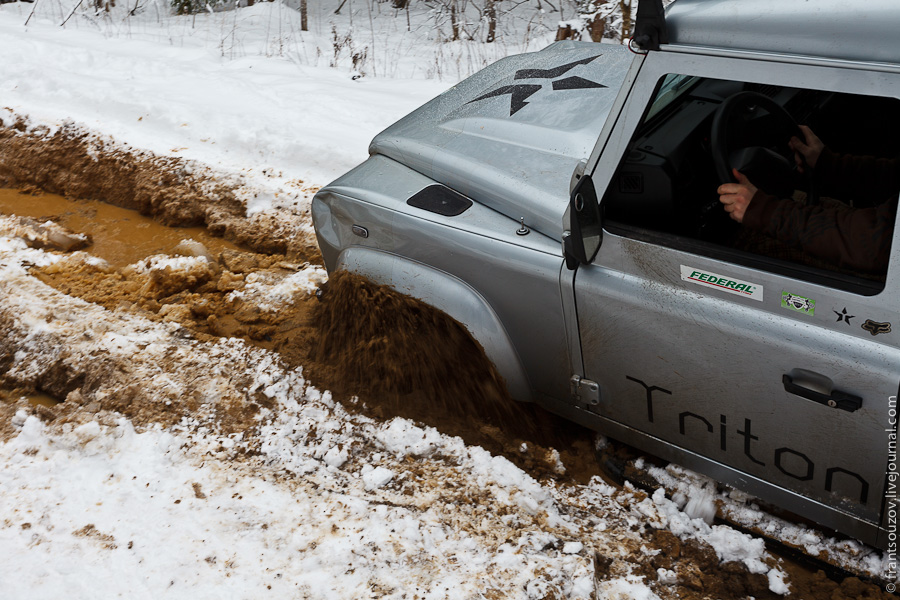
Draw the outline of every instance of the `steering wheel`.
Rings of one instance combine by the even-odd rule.
[[[798,125],[785,109],[767,96],[756,92],[746,91],[731,95],[719,106],[714,114],[711,129],[711,150],[717,177],[721,183],[733,183],[737,181],[732,172],[733,167],[744,174],[759,188],[769,193],[783,197],[791,195],[797,170],[793,152],[787,144],[792,136],[805,139]],[[762,108],[772,117],[775,127],[765,129],[755,140],[758,145],[736,146],[734,139],[736,119],[755,108]],[[701,230],[705,227],[714,210],[722,206],[717,199],[701,209]],[[817,202],[812,176],[812,170],[807,166],[804,170],[807,176],[806,189],[809,202]]]

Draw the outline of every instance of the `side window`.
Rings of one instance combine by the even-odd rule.
[[[655,93],[603,199],[604,226],[615,233],[871,296],[883,290],[900,186],[900,141],[900,99],[870,96],[669,74],[660,79]],[[717,189],[723,182],[736,182],[732,169],[737,169],[757,191],[739,223],[725,209]],[[789,145],[792,136],[806,141],[800,125],[809,127],[827,149],[811,155],[816,159],[815,169],[806,163],[797,166],[796,153]]]

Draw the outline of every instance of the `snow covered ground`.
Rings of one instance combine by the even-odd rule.
[[[177,326],[105,309],[60,293],[28,274],[27,267],[60,261],[59,255],[32,248],[0,223],[0,305],[9,316],[6,339],[19,340],[8,375],[23,380],[51,364],[108,361],[141,389],[130,389],[114,378],[98,387],[103,394],[137,394],[161,410],[184,397],[200,398],[198,414],[169,426],[135,423],[118,413],[84,406],[65,419],[46,423],[24,406],[14,412],[10,437],[0,447],[0,598],[590,598],[670,598],[690,576],[688,563],[649,568],[666,557],[648,540],[661,530],[711,545],[717,562],[735,562],[764,577],[766,591],[787,594],[784,572],[758,539],[688,515],[663,495],[616,489],[596,478],[584,486],[538,481],[505,459],[404,419],[382,422],[349,412],[272,353],[233,339],[198,341]],[[299,32],[298,15],[282,3],[263,3],[238,10],[171,18],[160,3],[149,3],[132,19],[124,5],[99,16],[82,7],[60,28],[76,1],[0,4],[0,120],[8,127],[23,117],[31,131],[55,130],[67,123],[106,137],[114,144],[185,159],[240,184],[248,215],[282,207],[303,215],[313,190],[365,159],[368,141],[385,126],[505,52],[538,49],[553,38],[554,17],[541,15],[506,32],[502,44],[438,44],[424,28],[427,13],[415,13],[409,31],[380,16],[359,2],[334,17],[332,2],[310,0],[310,32]],[[267,399],[247,431],[231,431],[216,418],[224,408],[257,396]],[[259,303],[290,302],[283,285],[258,286],[240,292]],[[357,51],[365,45],[373,60],[353,66],[349,40],[334,59],[334,41],[350,31]],[[308,294],[324,276],[310,268],[289,281],[294,294]],[[172,270],[189,269],[197,260],[166,263]],[[705,500],[695,514],[708,513],[711,496],[695,489]]]
[[[150,417],[191,396],[200,403],[196,411],[168,428],[151,425],[139,433],[128,419],[107,410],[98,411],[73,391],[66,402],[88,405],[48,425],[22,407],[12,417],[13,436],[0,447],[0,549],[0,584],[5,598],[112,597],[178,598],[273,597],[334,598],[434,598],[657,597],[634,571],[660,551],[644,546],[648,530],[672,528],[683,538],[712,541],[722,561],[736,561],[768,577],[770,589],[784,593],[783,575],[758,539],[690,517],[663,496],[616,489],[596,478],[584,486],[561,486],[537,481],[505,459],[404,419],[382,422],[349,413],[329,395],[306,384],[301,369],[286,369],[275,355],[230,338],[214,342],[190,340],[179,326],[107,310],[64,295],[33,278],[25,268],[90,258],[79,254],[67,259],[31,248],[5,230],[0,233],[0,305],[17,316],[5,338],[16,340],[18,351],[8,375],[24,382],[61,363],[73,366],[94,360],[107,375],[94,396],[139,395]],[[236,428],[223,415],[254,394],[272,401],[253,418],[255,428]],[[674,585],[681,575],[674,569],[661,569],[661,585]],[[171,270],[190,270],[194,261],[170,262]],[[608,565],[601,581],[594,577],[599,559]],[[137,382],[142,391],[127,390],[127,381]]]
[[[320,186],[364,160],[369,139],[393,121],[443,91],[449,83],[433,80],[352,78],[349,70],[299,64],[284,57],[268,57],[262,52],[234,59],[221,57],[200,32],[196,38],[185,32],[179,46],[151,36],[111,37],[86,26],[60,28],[56,22],[33,19],[27,28],[22,26],[32,5],[19,3],[0,5],[0,99],[0,118],[8,122],[14,115],[28,115],[33,122],[54,128],[71,121],[124,143],[163,156],[183,157],[214,167],[222,173],[248,180],[249,212],[264,210],[273,204],[300,207],[310,198],[288,183],[298,180]],[[229,14],[197,15],[198,28],[215,29],[216,21],[237,14],[249,32],[265,31],[267,21],[275,19],[280,4],[264,3]],[[160,28],[187,26],[193,17],[173,18]]]

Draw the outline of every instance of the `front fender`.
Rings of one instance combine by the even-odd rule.
[[[345,270],[365,276],[372,281],[413,297],[444,312],[464,325],[470,333],[481,345],[501,376],[505,379],[508,391],[513,398],[522,401],[534,401],[533,392],[519,357],[502,323],[489,303],[475,290],[462,280],[447,273],[384,251],[357,246],[345,249],[338,256],[336,270]]]

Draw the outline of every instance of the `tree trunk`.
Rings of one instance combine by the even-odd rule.
[[[496,37],[497,13],[496,14],[495,0],[485,0],[485,14],[488,20],[488,33],[485,42],[490,43],[494,42]]]
[[[564,26],[560,25],[558,28],[555,39],[555,41],[561,41],[570,39],[574,39],[574,33],[573,29],[570,24]]]
[[[589,33],[592,41],[597,42],[601,42],[603,38],[606,23],[604,18],[598,14],[591,20],[589,27]]]
[[[307,3],[307,0],[301,0],[300,4],[301,26],[301,31],[308,31]]]
[[[457,10],[457,0],[450,0],[450,11],[451,27],[452,31],[451,38],[452,41],[456,41],[460,39],[459,16]]]
[[[631,8],[633,0],[619,0],[619,4],[622,16],[622,23],[621,40],[626,40],[632,36],[632,29]]]

